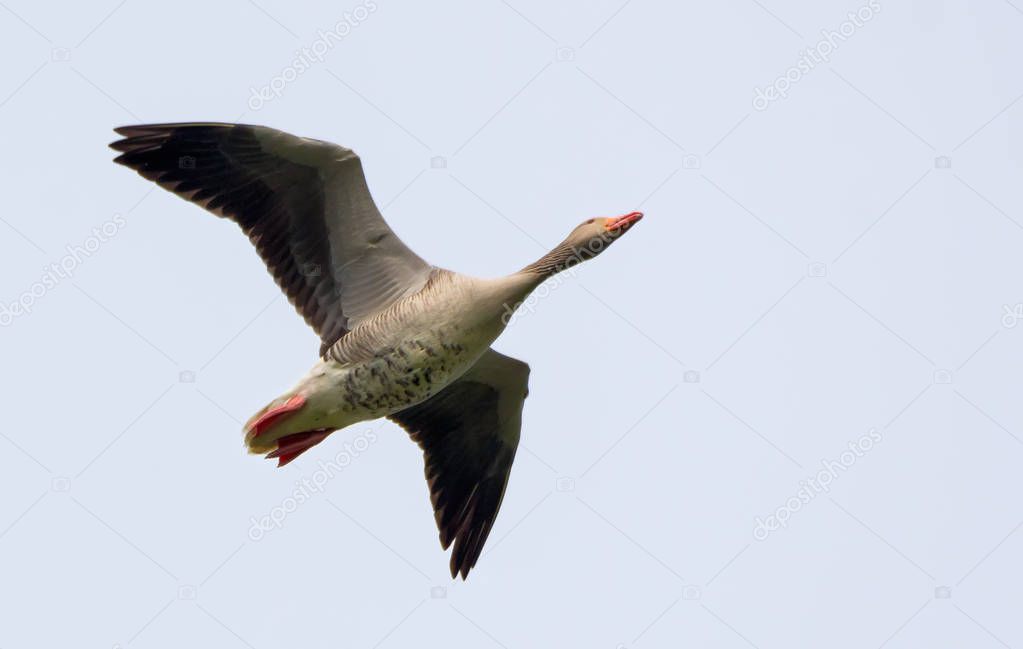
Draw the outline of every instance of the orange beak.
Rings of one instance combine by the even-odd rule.
[[[607,231],[616,232],[623,232],[643,218],[643,213],[636,211],[618,217],[612,218],[606,223],[605,227]]]

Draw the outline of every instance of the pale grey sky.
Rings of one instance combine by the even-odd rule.
[[[302,4],[282,0],[82,3],[5,0],[0,10],[0,116],[5,204],[0,225],[0,348],[7,377],[0,478],[0,645],[7,647],[604,647],[1023,647],[1023,531],[1023,257],[1023,107],[1023,9],[1005,0],[656,2],[413,2],[405,0]],[[336,435],[284,469],[244,453],[239,423],[305,372],[316,356],[317,340],[285,301],[238,230],[110,163],[112,126],[182,120],[244,121],[345,144],[361,153],[373,193],[395,231],[434,264],[481,275],[506,274],[537,257],[583,219],[642,209],[648,217],[608,253],[545,288],[496,345],[533,365],[520,452],[488,547],[468,582],[451,583],[434,525],[418,449],[391,423],[361,425]]]

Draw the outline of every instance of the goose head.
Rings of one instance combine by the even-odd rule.
[[[599,255],[634,226],[643,216],[642,212],[635,211],[616,217],[598,217],[589,219],[580,224],[569,233],[568,237],[548,253],[522,270],[520,274],[533,278],[537,282]]]
[[[597,255],[632,228],[632,226],[643,218],[643,212],[634,211],[618,217],[600,217],[588,219],[576,227],[565,241],[581,252],[585,251],[591,253],[587,258]]]

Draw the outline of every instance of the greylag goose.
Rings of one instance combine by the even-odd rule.
[[[426,476],[443,550],[453,545],[449,571],[464,580],[476,563],[499,510],[519,440],[529,365],[490,349],[507,324],[509,315],[544,279],[602,252],[643,217],[638,211],[614,218],[591,218],[573,229],[567,238],[547,254],[517,272],[499,279],[481,279],[434,267],[407,248],[384,221],[369,192],[359,157],[351,150],[326,142],[298,137],[266,127],[223,123],[181,123],[126,126],[114,130],[123,137],[109,145],[121,154],[114,160],[170,191],[241,227],[294,307],[321,338],[320,358],[304,378],[253,416],[244,427],[247,450],[287,464],[340,428],[384,416],[402,426],[423,450]]]

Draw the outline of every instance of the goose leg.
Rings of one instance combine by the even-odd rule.
[[[328,428],[285,435],[277,441],[277,449],[267,454],[266,459],[278,458],[278,468],[286,465],[310,448],[321,442],[336,429]]]
[[[302,408],[306,402],[306,398],[299,394],[296,394],[287,399],[287,401],[280,405],[267,408],[256,415],[246,425],[245,429],[253,438],[257,437],[263,433],[275,423],[287,416]]]

